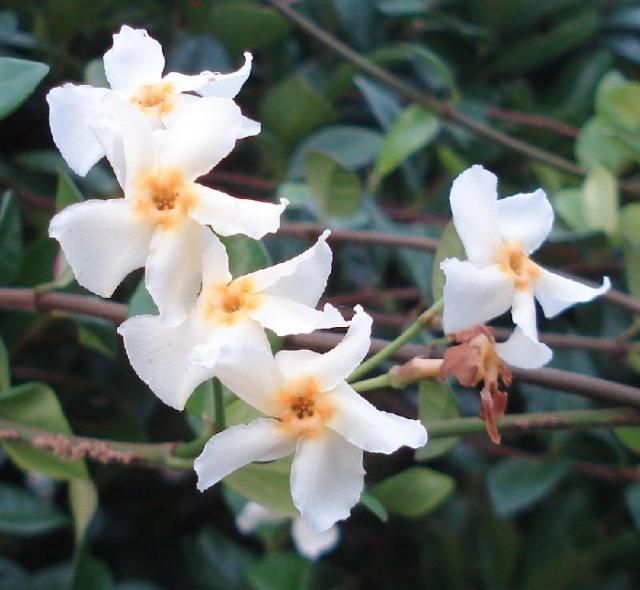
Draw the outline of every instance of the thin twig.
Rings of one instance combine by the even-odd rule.
[[[579,129],[575,127],[556,120],[546,116],[528,113],[518,112],[498,107],[489,107],[486,112],[489,117],[502,120],[509,122],[521,124],[535,128],[549,130],[559,134],[574,138],[578,137]]]

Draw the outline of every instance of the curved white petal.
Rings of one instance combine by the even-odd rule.
[[[188,320],[177,326],[166,325],[158,316],[133,316],[118,327],[118,333],[122,335],[126,352],[132,366],[137,374],[164,403],[178,410],[182,410],[194,389],[202,382],[212,377],[213,370],[189,362],[189,356],[196,345],[202,342],[206,335],[196,321]]]
[[[188,218],[183,223],[168,228],[158,227],[154,233],[151,243],[149,256],[146,265],[145,284],[148,291],[157,306],[163,321],[174,325],[185,320],[188,312],[195,304],[201,285],[203,252],[207,246],[220,241],[209,229],[199,225]]]
[[[523,331],[526,336],[533,340],[537,340],[538,336],[537,329],[536,313],[534,296],[531,289],[515,289],[514,294],[511,313],[513,322]]]
[[[208,72],[212,77],[208,84],[198,89],[194,89],[198,94],[208,97],[215,97],[232,99],[236,96],[250,75],[252,63],[252,54],[246,51],[244,54],[245,63],[237,71],[226,74]]]
[[[110,297],[117,286],[134,269],[144,266],[149,250],[153,227],[142,220],[133,213],[130,202],[123,199],[91,200],[69,206],[52,218],[49,228],[49,235],[59,242],[66,258],[79,284],[102,297]]]
[[[535,251],[544,241],[552,229],[554,218],[553,209],[545,193],[541,188],[532,193],[515,195],[498,200],[498,221],[500,234],[504,241],[520,243],[529,254]]]
[[[609,278],[604,276],[601,287],[591,287],[543,269],[534,286],[534,294],[540,303],[546,317],[554,317],[575,303],[587,302],[604,293],[610,289],[611,285]]]
[[[197,203],[190,209],[190,215],[197,221],[202,224],[210,225],[216,233],[224,236],[243,234],[255,239],[261,239],[265,234],[276,232],[280,224],[280,216],[288,203],[287,199],[282,199],[279,204],[274,204],[245,199],[236,198],[219,191],[200,185],[196,185],[198,196]]]
[[[216,375],[225,386],[244,401],[267,415],[274,415],[276,410],[276,398],[277,394],[284,384],[284,379],[276,363],[270,350],[261,346],[243,345],[226,347],[218,355],[215,368]]]
[[[326,394],[327,399],[331,400],[335,410],[327,425],[352,444],[366,451],[389,454],[404,446],[419,448],[427,443],[427,432],[420,421],[406,418],[390,413],[379,410],[356,392],[347,383],[342,383]]]
[[[275,358],[276,363],[286,381],[290,381],[300,376],[300,368],[306,365],[322,355],[320,353],[308,350],[282,350],[276,353]]]
[[[165,63],[161,45],[147,34],[146,30],[132,28],[124,24],[119,33],[113,35],[113,46],[104,54],[104,67],[106,76],[112,89],[124,92],[132,92],[140,85],[160,82]]]
[[[204,292],[208,286],[228,283],[233,279],[229,269],[229,261],[226,249],[220,240],[216,238],[213,240],[207,240],[202,256],[202,283]],[[211,233],[209,229],[205,227],[205,230]]]
[[[48,93],[46,98],[50,109],[49,118],[50,128],[54,142],[63,157],[72,170],[81,176],[85,175],[105,154],[102,146],[90,128],[90,124],[102,116],[103,108],[101,103],[105,94],[109,90],[83,85],[67,84],[54,88]]]
[[[263,291],[269,294],[293,300],[312,307],[316,306],[326,287],[332,264],[332,252],[326,241],[330,234],[330,230],[326,230],[318,239],[315,245],[291,259],[264,269],[248,274],[257,291]]]
[[[484,323],[508,310],[512,303],[514,286],[510,278],[495,265],[480,267],[471,262],[451,258],[443,261],[440,266],[446,277],[444,292],[443,330],[447,334],[454,333],[478,324]]]
[[[291,472],[291,493],[294,504],[310,527],[320,532],[328,529],[338,521],[348,517],[353,506],[358,502],[364,486],[363,452],[329,429],[325,429],[320,433],[311,437],[302,437],[298,442]]]
[[[527,336],[520,328],[516,327],[514,331],[508,339],[504,342],[495,344],[497,353],[501,359],[510,365],[526,369],[534,369],[539,368],[547,364],[552,359],[552,350],[546,345],[537,340],[533,340]]]
[[[170,83],[176,93],[183,93],[197,91],[208,84],[212,79],[213,73],[208,71],[204,71],[194,75],[187,75],[176,72],[171,72],[165,75],[161,81]]]
[[[240,126],[237,131],[237,139],[240,139],[257,135],[261,132],[261,124],[254,120],[244,116],[242,116]]]
[[[171,127],[157,132],[159,166],[171,168],[176,167],[181,169],[186,180],[190,181],[208,172],[231,152],[235,144],[238,130],[241,124],[241,110],[231,100],[210,98],[190,102],[187,108],[182,108],[177,115],[171,118]]]
[[[327,553],[336,547],[339,541],[340,535],[339,528],[335,525],[322,532],[319,532],[313,529],[305,522],[303,518],[297,518],[293,520],[291,533],[294,544],[300,554],[312,560],[316,560],[322,555]]]
[[[124,141],[121,126],[117,117],[109,117],[105,116],[97,119],[90,124],[90,130],[93,134],[95,139],[100,143],[103,155],[105,155],[111,166],[119,184],[124,190],[126,185],[126,162],[124,150]]]
[[[454,224],[465,249],[468,259],[479,264],[487,264],[494,260],[501,243],[498,224],[497,193],[497,177],[479,165],[475,165],[460,174],[454,181],[451,189],[450,200]]]
[[[235,518],[235,523],[239,531],[246,535],[251,534],[263,525],[270,524],[278,524],[287,520],[285,516],[276,514],[256,502],[248,501]]]
[[[367,354],[370,347],[370,339],[372,319],[360,306],[355,306],[355,312],[346,335],[340,343],[335,346],[332,350],[320,355],[300,368],[300,375],[312,375],[317,379],[322,391],[329,391],[345,380],[360,364]]]
[[[200,455],[195,459],[194,466],[197,476],[197,489],[203,491],[239,468],[254,461],[268,461],[278,459],[291,453],[295,447],[295,440],[286,434],[277,421],[272,419],[257,419],[247,425],[233,426],[214,436],[208,441]]]
[[[310,333],[316,330],[337,327],[344,327],[348,325],[336,308],[326,303],[323,310],[317,310],[312,307],[285,298],[268,295],[262,295],[259,307],[249,312],[249,315],[263,326],[273,331],[279,336],[284,336],[294,334]]]

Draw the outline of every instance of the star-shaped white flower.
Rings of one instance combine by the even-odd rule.
[[[527,194],[519,194],[498,200],[496,176],[477,165],[461,173],[453,183],[450,199],[454,223],[469,260],[447,259],[440,264],[445,276],[443,326],[445,333],[453,333],[497,317],[511,308],[513,321],[528,338],[537,340],[536,314],[534,298],[538,300],[546,317],[553,317],[575,303],[589,301],[611,288],[609,279],[605,277],[601,288],[593,288],[546,270],[530,260],[529,255],[538,249],[551,230],[554,217],[553,210],[544,192],[540,190]]]
[[[326,242],[328,231],[320,237],[315,245],[296,257],[282,263],[233,279],[229,271],[227,254],[223,245],[215,238],[210,240],[203,256],[203,281],[201,293],[185,320],[177,325],[169,325],[159,316],[142,315],[131,318],[119,327],[131,365],[140,377],[163,402],[181,411],[196,385],[218,374],[216,360],[226,347],[237,348],[251,344],[272,353],[263,328],[267,328],[282,336],[347,325],[337,309],[327,303],[322,311],[315,308],[325,288],[331,268],[332,254]],[[253,371],[252,366],[238,355],[239,369]]]
[[[165,61],[161,45],[142,29],[134,29],[124,24],[119,33],[113,35],[113,47],[104,54],[104,67],[111,89],[98,88],[87,85],[66,84],[51,90],[46,97],[50,107],[50,125],[54,142],[71,168],[83,177],[96,162],[105,155],[104,146],[97,139],[91,129],[94,120],[111,117],[110,103],[104,98],[116,96],[136,106],[146,115],[155,127],[172,126],[174,117],[184,109],[188,109],[200,99],[189,91],[205,97],[215,97],[232,101],[250,75],[252,57],[250,53],[244,53],[245,63],[240,69],[227,75],[207,71],[191,76],[173,72],[162,77]],[[245,117],[240,117],[240,124],[234,127],[235,140],[260,133],[260,124]]]
[[[217,360],[216,374],[223,384],[242,399],[269,417],[255,420],[247,425],[233,426],[211,438],[194,464],[198,479],[197,486],[201,491],[213,485],[240,467],[253,461],[271,461],[295,452],[291,472],[291,491],[293,502],[306,522],[317,531],[327,530],[339,520],[346,518],[360,497],[364,484],[363,450],[388,454],[405,445],[416,449],[427,442],[427,433],[420,422],[378,410],[352,389],[345,380],[364,358],[370,346],[371,318],[358,306],[356,311],[344,340],[331,351],[321,354],[306,350],[281,351],[274,357],[263,348],[251,347],[225,351]]]
[[[324,531],[318,532],[307,525],[303,518],[293,518],[291,529],[291,535],[295,546],[300,554],[311,560],[315,560],[335,548],[338,543],[340,535],[339,528],[335,525]],[[263,525],[285,523],[290,518],[275,513],[255,502],[249,501],[244,506],[235,519],[237,528],[245,535],[253,533]]]
[[[539,368],[547,364],[551,359],[553,355],[552,351],[547,345],[529,337],[517,326],[506,341],[496,343],[495,348],[499,357],[509,365],[525,369],[534,369]]]
[[[202,250],[215,239],[207,225],[220,235],[244,234],[256,239],[277,230],[286,201],[278,205],[236,198],[197,183],[195,179],[208,171],[230,152],[235,142],[234,127],[240,120],[239,108],[232,102],[223,99],[205,98],[194,103],[188,111],[183,111],[175,125],[168,129],[153,129],[147,118],[132,106],[114,99],[118,119],[96,122],[96,136],[100,138],[124,192],[124,198],[87,201],[67,207],[51,220],[49,235],[58,240],[79,284],[104,297],[109,297],[127,274],[138,267],[146,266],[145,284],[166,322],[181,322],[200,289]],[[114,124],[124,132],[113,131]]]

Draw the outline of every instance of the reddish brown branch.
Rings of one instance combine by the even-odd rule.
[[[489,107],[486,112],[490,117],[506,121],[525,125],[536,128],[549,130],[559,134],[574,138],[578,136],[579,130],[575,127],[542,115],[519,112],[514,111],[497,107]]]

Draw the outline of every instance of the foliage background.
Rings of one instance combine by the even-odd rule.
[[[481,163],[501,176],[501,195],[544,187],[559,217],[551,239],[538,256],[543,263],[595,279],[609,273],[618,288],[640,298],[640,191],[634,181],[640,159],[640,83],[640,5],[620,0],[300,0],[292,5],[327,31],[395,75],[467,116],[583,166],[587,176],[576,175],[493,141],[417,104],[363,73],[295,27],[267,3],[244,0],[123,1],[117,0],[3,0],[0,4],[0,55],[46,63],[51,69],[31,97],[12,115],[6,103],[16,74],[0,67],[0,182],[5,190],[0,208],[0,286],[33,287],[53,282],[57,245],[45,236],[52,211],[81,197],[113,197],[118,187],[104,163],[83,179],[72,176],[51,143],[45,93],[64,81],[103,83],[100,59],[121,24],[144,27],[164,45],[169,70],[194,73],[204,69],[227,71],[238,66],[244,49],[254,51],[254,72],[238,98],[246,114],[262,122],[263,134],[240,144],[207,181],[234,194],[262,198],[277,194],[291,199],[288,222],[320,222],[323,226],[439,238],[448,219],[448,192],[452,178],[471,163]],[[435,443],[420,455],[418,469],[410,452],[367,458],[369,509],[360,505],[343,526],[340,548],[313,565],[296,555],[284,527],[273,527],[252,538],[241,538],[232,521],[243,489],[279,506],[284,473],[260,473],[252,479],[198,494],[192,472],[54,461],[5,442],[0,469],[0,588],[237,589],[439,588],[623,590],[637,588],[640,514],[639,428],[506,436],[503,448],[490,447],[482,436]],[[163,406],[132,373],[111,323],[74,313],[1,312],[0,416],[60,431],[127,441],[192,440],[201,426],[207,392],[201,392],[186,417]],[[376,314],[376,336],[391,337],[432,299],[433,252],[353,243],[338,244],[329,294],[346,309],[359,301]],[[424,385],[420,391],[374,393],[371,397],[380,407],[432,417],[475,415],[478,401],[473,392]],[[640,361],[632,343],[612,353],[558,347],[553,366],[636,385]],[[542,330],[612,339],[636,325],[630,313],[605,302],[582,307],[542,326]],[[510,412],[589,408],[596,404],[578,396],[516,382],[511,395]],[[267,239],[266,251],[246,241],[233,241],[235,269],[249,269],[297,253],[307,242],[291,236]],[[143,311],[149,307],[135,272],[116,293],[116,299]],[[63,274],[54,287],[74,294],[83,291]],[[25,95],[45,72],[36,68],[23,81]]]

